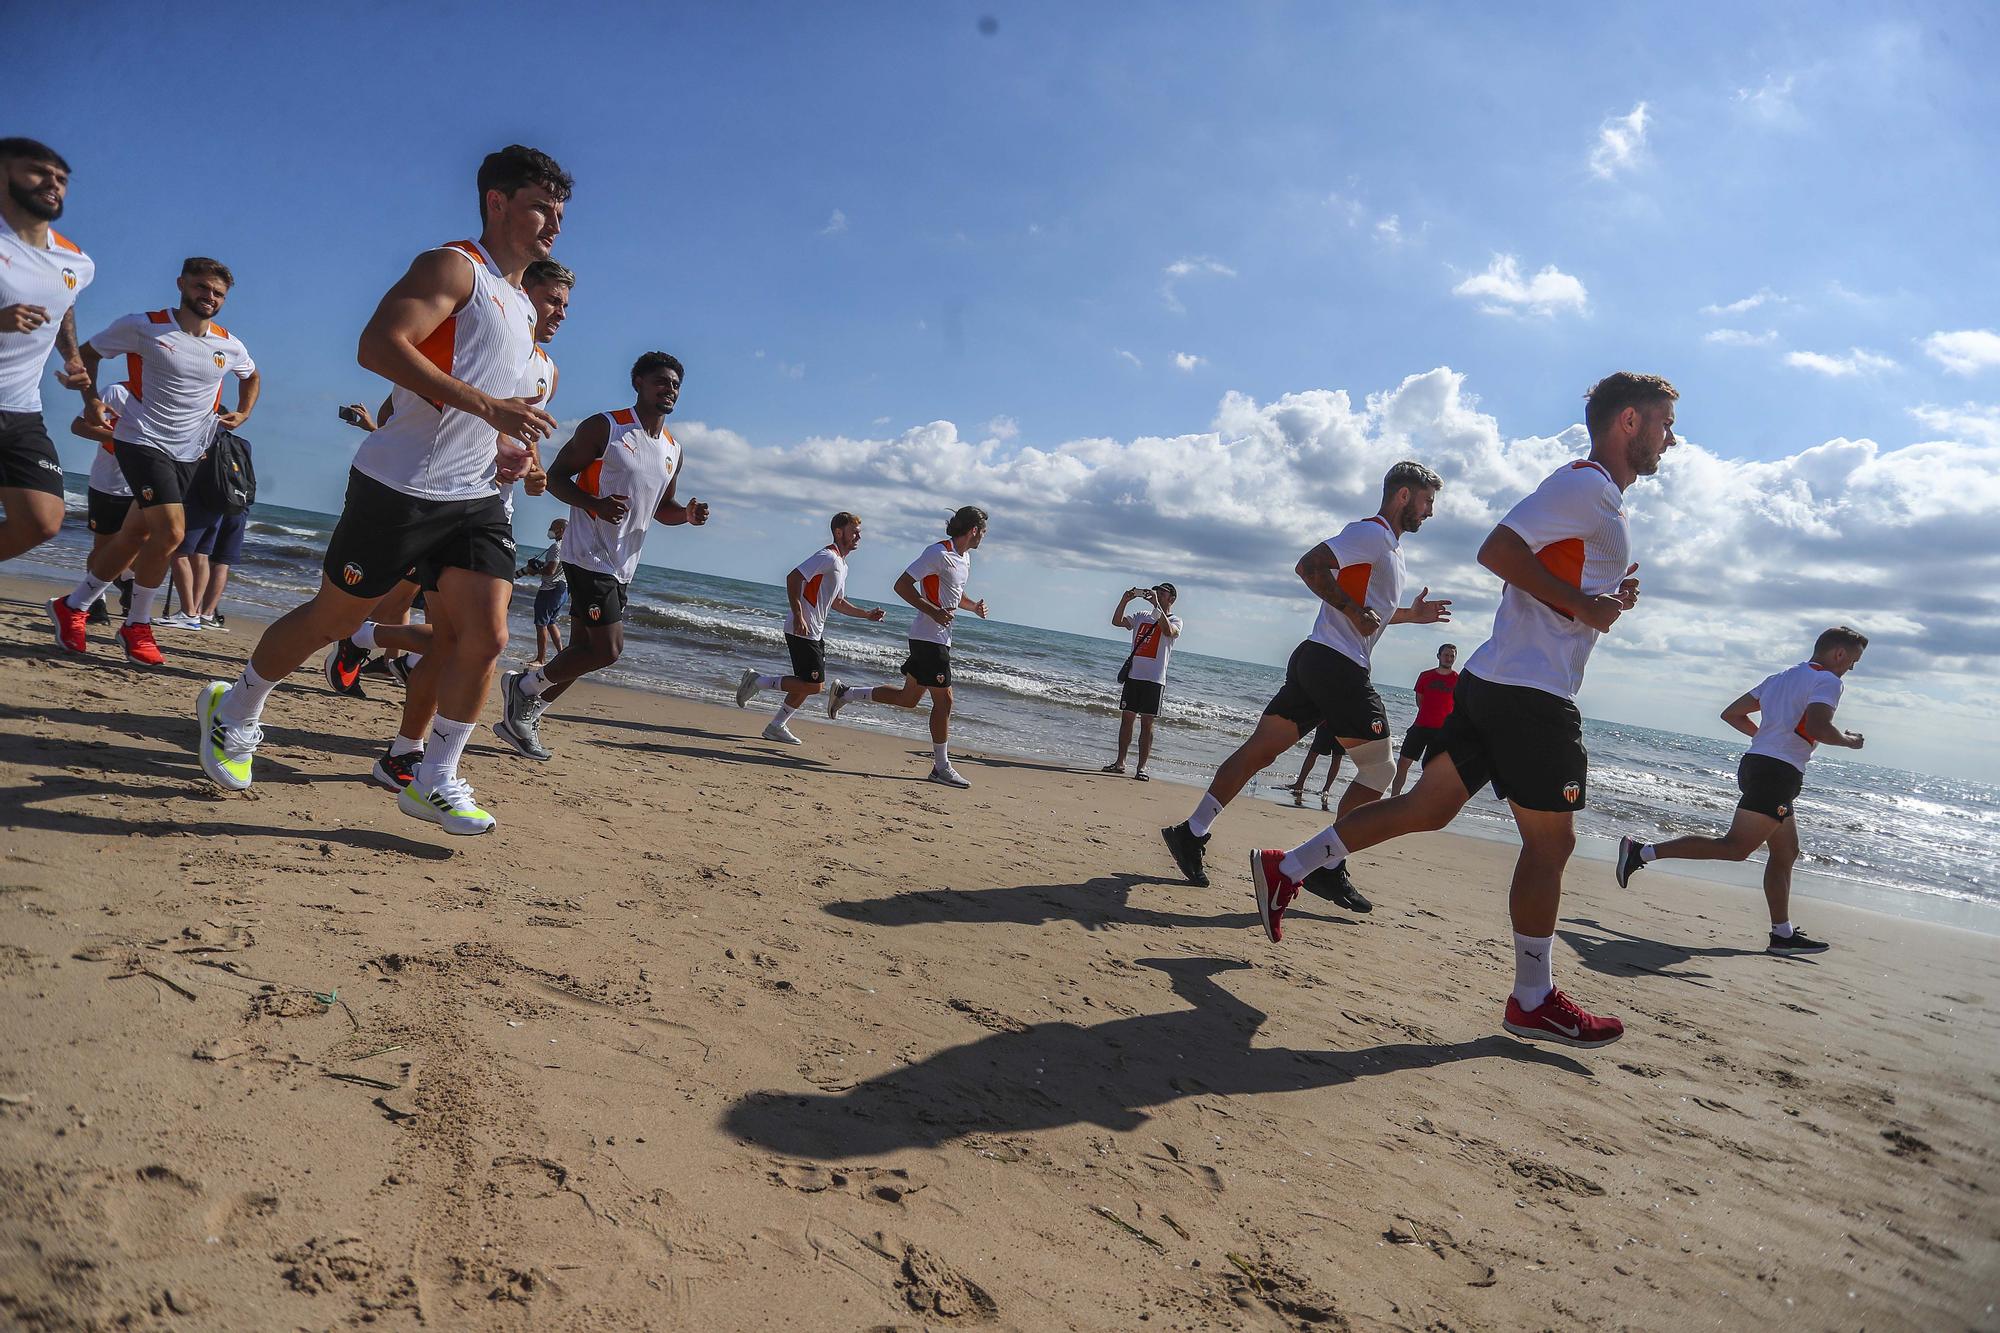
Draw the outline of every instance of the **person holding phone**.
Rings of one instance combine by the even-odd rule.
[[[1131,649],[1118,677],[1121,683],[1121,715],[1116,759],[1100,771],[1122,775],[1137,719],[1139,736],[1138,753],[1132,777],[1140,782],[1149,780],[1146,768],[1153,746],[1155,722],[1159,714],[1170,656],[1184,625],[1180,617],[1170,612],[1177,600],[1177,589],[1169,582],[1149,588],[1128,588],[1117,603],[1110,623],[1132,634]],[[1149,603],[1151,608],[1128,614],[1127,607],[1135,600]]]

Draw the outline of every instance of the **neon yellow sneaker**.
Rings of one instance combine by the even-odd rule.
[[[197,701],[199,732],[197,747],[199,760],[206,775],[221,788],[233,791],[245,790],[252,785],[252,762],[255,750],[263,738],[262,727],[255,723],[243,726],[226,726],[217,715],[219,705],[229,686],[225,682],[213,681],[202,688]]]
[[[440,825],[448,833],[463,836],[473,836],[489,832],[495,825],[494,817],[476,805],[471,785],[456,777],[427,788],[419,777],[413,777],[411,782],[399,792],[398,807],[405,814]]]

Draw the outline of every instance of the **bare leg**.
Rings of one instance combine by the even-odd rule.
[[[1301,731],[1291,720],[1267,713],[1261,717],[1252,735],[1218,768],[1206,793],[1225,807],[1255,776],[1300,739]]]
[[[1122,768],[1126,760],[1132,737],[1135,714],[1129,711],[1122,711],[1120,717],[1116,765]]]
[[[1426,766],[1416,786],[1402,796],[1367,802],[1338,820],[1332,830],[1350,854],[1410,833],[1440,829],[1446,826],[1471,798],[1448,756],[1441,756]]]
[[[214,617],[229,578],[230,565],[210,560],[206,582],[201,597],[199,614],[205,619]]]
[[[64,501],[61,495],[14,487],[0,488],[0,506],[5,512],[4,521],[0,521],[0,560],[10,559],[38,546],[54,537],[60,529],[64,514]]]
[[[544,701],[553,702],[579,677],[615,664],[622,654],[622,621],[607,625],[576,625],[569,646],[543,666],[542,672],[548,683],[539,695]]]
[[[1654,859],[1679,859],[1743,861],[1770,838],[1782,822],[1739,807],[1735,812],[1729,830],[1720,838],[1685,836],[1654,845]]]
[[[373,604],[367,599],[351,596],[335,586],[323,576],[320,589],[311,600],[286,613],[266,628],[251,656],[250,665],[262,680],[278,682],[327,646],[353,633],[367,618]]]
[[[1781,821],[1768,838],[1770,852],[1764,872],[1763,884],[1771,921],[1774,926],[1790,920],[1789,903],[1793,867],[1801,854],[1795,818]]]
[[[178,595],[183,613],[191,613],[198,604],[200,581],[195,565],[198,556],[175,554],[172,559],[171,576],[174,592]]]
[[[930,717],[930,733],[934,744],[945,744],[949,738],[949,725],[953,700],[951,687],[931,687],[932,707]]]
[[[1523,842],[1514,872],[1510,895],[1510,913],[1516,934],[1539,938],[1552,937],[1558,920],[1564,868],[1575,848],[1574,819],[1572,812],[1533,811],[1513,803],[1512,808]]]
[[[1388,794],[1392,796],[1399,795],[1403,790],[1410,770],[1414,762],[1413,758],[1405,757],[1399,757],[1391,790]]]
[[[801,708],[807,699],[821,692],[823,684],[788,676],[781,681],[781,687],[784,691],[785,706],[794,710]]]
[[[512,585],[504,579],[459,568],[446,568],[440,576],[438,589],[427,597],[427,606],[434,602],[446,609],[455,629],[438,689],[437,709],[443,717],[460,722],[476,722],[488,694],[497,664],[507,642],[506,614]]]
[[[397,651],[427,655],[432,652],[436,637],[436,632],[432,624],[385,624],[378,622],[375,631],[375,641],[380,648],[386,651]]]
[[[1155,716],[1145,715],[1139,719],[1139,735],[1138,754],[1135,771],[1143,772],[1149,760],[1153,745],[1155,721]],[[1122,762],[1124,753],[1121,734],[1120,762]]]

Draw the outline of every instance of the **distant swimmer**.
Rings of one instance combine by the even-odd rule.
[[[1183,629],[1183,619],[1171,611],[1177,600],[1177,588],[1171,583],[1162,583],[1149,588],[1130,588],[1122,595],[1111,616],[1111,624],[1131,632],[1132,644],[1118,678],[1121,685],[1119,734],[1116,759],[1101,771],[1122,775],[1133,736],[1135,717],[1138,723],[1139,743],[1133,777],[1142,782],[1150,779],[1145,770],[1153,747],[1155,723],[1161,708],[1171,654]],[[1128,613],[1127,607],[1135,600],[1151,603],[1151,609]]]
[[[786,584],[788,607],[785,636],[791,663],[790,673],[759,673],[752,669],[744,670],[736,692],[737,706],[744,707],[759,690],[783,690],[785,700],[761,733],[764,739],[787,744],[802,744],[786,725],[807,699],[823,690],[826,680],[824,633],[829,612],[880,622],[887,614],[880,608],[865,608],[844,599],[848,571],[846,559],[862,540],[861,518],[843,510],[830,519],[832,541],[809,556],[788,574]]]
[[[828,715],[832,719],[845,707],[866,702],[914,709],[927,692],[931,699],[930,731],[933,743],[933,763],[927,780],[960,789],[971,785],[950,763],[948,741],[952,703],[951,647],[953,621],[958,611],[967,610],[983,619],[987,614],[986,602],[966,597],[971,552],[979,547],[987,530],[988,516],[985,510],[969,505],[956,510],[947,523],[947,538],[926,548],[898,579],[894,591],[917,611],[908,632],[909,654],[902,666],[904,684],[857,688],[835,681],[829,690]]]
[[[1454,707],[1454,693],[1459,677],[1454,669],[1457,653],[1456,645],[1446,644],[1438,648],[1436,668],[1421,672],[1413,687],[1418,700],[1417,714],[1400,747],[1396,772],[1390,795],[1401,794],[1412,766],[1437,752],[1441,729]]]
[[[527,265],[550,255],[573,183],[553,158],[515,144],[484,159],[477,176],[482,235],[424,251],[385,296],[359,338],[358,363],[393,383],[394,415],[363,441],[355,455],[341,517],[329,541],[317,595],[270,625],[237,683],[211,682],[198,696],[198,751],[204,770],[216,784],[235,791],[250,787],[263,707],[277,683],[322,650],[358,630],[378,601],[414,568],[423,572],[439,680],[436,717],[415,774],[397,797],[400,810],[460,835],[484,834],[495,824],[457,770],[506,642],[515,553],[502,485],[524,474],[531,460],[525,445],[545,437],[556,424],[534,397],[517,393],[534,357],[535,310],[520,284]]]
[[[1512,508],[1485,539],[1477,559],[1505,583],[1489,640],[1473,653],[1457,684],[1455,707],[1417,784],[1407,793],[1355,809],[1296,849],[1253,852],[1250,873],[1259,915],[1270,940],[1281,939],[1283,911],[1309,875],[1358,851],[1412,832],[1441,829],[1488,783],[1509,802],[1522,842],[1509,896],[1515,947],[1515,981],[1502,1018],[1505,1030],[1522,1037],[1582,1047],[1602,1046],[1622,1037],[1621,1020],[1586,1012],[1553,984],[1552,955],[1565,866],[1574,848],[1574,815],[1586,805],[1588,763],[1575,696],[1592,648],[1639,599],[1624,502],[1626,489],[1639,477],[1657,474],[1663,454],[1674,445],[1675,388],[1661,377],[1618,372],[1598,382],[1588,394],[1585,415],[1591,446],[1589,457],[1564,464]]]
[[[94,443],[87,486],[86,524],[92,535],[90,555],[95,556],[117,537],[128,521],[137,524],[130,487],[117,463],[114,443],[116,422],[132,401],[129,385],[122,382],[105,389],[101,396],[101,419],[93,421],[87,413],[72,420],[71,433]],[[129,568],[112,583],[121,593],[122,611],[129,610],[132,582]],[[110,618],[102,594],[89,608],[87,623],[106,623]]]
[[[1686,836],[1656,844],[1643,844],[1628,836],[1621,839],[1616,875],[1621,888],[1647,863],[1671,859],[1743,861],[1761,845],[1770,848],[1762,880],[1771,921],[1767,953],[1786,956],[1824,953],[1831,946],[1807,936],[1791,921],[1789,905],[1792,872],[1801,852],[1795,808],[1808,764],[1820,743],[1861,750],[1864,736],[1837,728],[1832,720],[1843,693],[1843,678],[1859,664],[1869,639],[1859,631],[1840,625],[1819,634],[1810,660],[1772,675],[1733,701],[1721,714],[1723,722],[1753,739],[1736,772],[1740,796],[1729,830],[1720,838]]]
[[[655,351],[639,356],[629,375],[636,399],[631,407],[600,413],[586,419],[548,467],[549,494],[572,505],[560,552],[572,603],[570,644],[539,669],[506,672],[501,688],[505,717],[493,729],[517,754],[540,761],[551,757],[540,738],[539,725],[546,708],[583,675],[613,666],[622,655],[629,585],[636,574],[646,535],[652,524],[702,526],[708,521],[709,507],[694,498],[682,503],[676,494],[683,463],[682,447],[665,425],[683,385],[683,366],[674,356]]]
[[[1400,538],[1417,531],[1432,514],[1442,480],[1421,462],[1403,461],[1385,474],[1378,512],[1352,523],[1299,558],[1294,571],[1320,601],[1314,630],[1291,654],[1282,688],[1268,703],[1253,734],[1220,766],[1189,820],[1161,831],[1178,868],[1191,884],[1206,885],[1204,854],[1213,821],[1250,780],[1315,727],[1327,726],[1357,770],[1338,806],[1343,813],[1380,798],[1393,777],[1387,713],[1369,677],[1371,650],[1389,625],[1448,621],[1450,599],[1430,599],[1428,586],[1406,607],[1399,604],[1406,581]],[[1339,870],[1332,870],[1310,888],[1358,912],[1370,907]]]
[[[85,628],[90,607],[130,566],[135,586],[119,637],[128,662],[149,666],[163,663],[151,624],[156,601],[166,586],[173,559],[186,534],[187,503],[202,459],[218,429],[234,431],[250,416],[260,392],[260,376],[244,342],[214,321],[234,285],[230,268],[211,257],[185,259],[177,283],[180,300],[174,308],[125,315],[91,338],[82,349],[86,422],[102,421],[105,409],[95,387],[98,366],[107,358],[122,355],[132,396],[112,431],[117,463],[133,494],[139,522],[126,524],[87,560],[84,578],[69,595],[47,604],[59,643],[70,653],[86,651]],[[237,379],[236,406],[225,413],[219,405],[224,381]]]
[[[0,544],[0,561],[14,558],[50,539],[59,531],[65,511],[61,463],[44,421],[41,388],[43,371],[52,351],[59,359],[58,380],[66,389],[86,388],[76,330],[74,302],[94,278],[95,264],[76,244],[50,226],[63,215],[71,175],[69,163],[49,146],[29,138],[0,138],[0,171],[5,187],[0,196],[0,340]]]

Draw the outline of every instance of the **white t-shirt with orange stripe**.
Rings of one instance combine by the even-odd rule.
[[[229,375],[247,379],[257,369],[242,341],[221,326],[209,321],[197,335],[184,332],[169,309],[125,315],[87,341],[102,356],[124,354],[132,400],[113,431],[117,441],[158,449],[182,463],[201,458],[214,436],[223,383]]]
[[[833,546],[829,545],[818,550],[799,564],[794,570],[803,580],[800,602],[804,617],[803,624],[793,623],[788,615],[786,633],[812,640],[822,640],[828,615],[835,602],[843,597],[848,571],[846,561]]]
[[[44,370],[64,316],[94,277],[94,262],[72,242],[51,229],[45,246],[37,248],[21,240],[10,228],[0,227],[0,307],[25,304],[45,309],[49,319],[30,333],[0,333],[0,412],[35,413],[42,411],[41,384]]]
[[[406,495],[437,501],[479,498],[497,493],[497,436],[492,426],[477,416],[424,399],[398,385],[392,390],[393,414],[381,428],[365,436],[353,459],[354,469]],[[535,311],[528,296],[504,277],[478,242],[468,240],[437,247],[457,254],[472,266],[474,285],[468,300],[419,344],[419,351],[441,371],[492,397],[514,397],[529,367],[534,346]]]
[[[1181,617],[1161,614],[1156,610],[1128,614],[1121,623],[1132,633],[1131,664],[1128,674],[1130,680],[1164,684],[1173,647],[1182,626]]]
[[[1338,651],[1367,671],[1373,646],[1385,630],[1399,605],[1406,574],[1398,536],[1389,522],[1379,514],[1351,523],[1323,544],[1337,562],[1336,582],[1354,601],[1376,612],[1380,622],[1374,635],[1363,636],[1348,617],[1322,600],[1311,639]]]
[[[923,596],[942,609],[955,610],[962,599],[969,579],[970,552],[958,553],[949,539],[930,545],[905,571],[916,583]],[[917,612],[908,632],[908,638],[949,646],[952,640],[950,626],[939,622],[923,612]]]
[[[1561,466],[1508,512],[1501,524],[1518,534],[1553,575],[1591,597],[1616,593],[1630,564],[1630,539],[1621,490],[1601,466],[1586,459]],[[1509,583],[1503,589],[1491,637],[1466,661],[1465,671],[1489,682],[1530,687],[1573,699],[1599,632]]]
[[[563,561],[616,578],[620,583],[629,584],[636,574],[645,534],[681,463],[683,451],[663,422],[659,436],[649,435],[634,408],[605,413],[609,435],[603,455],[580,471],[575,481],[580,488],[592,496],[622,495],[629,501],[628,513],[618,524],[602,520],[574,505],[561,545]]]
[[[1760,716],[1758,731],[1749,748],[1749,753],[1780,759],[1804,772],[1818,745],[1803,732],[1803,719],[1808,707],[1819,702],[1837,708],[1844,687],[1841,676],[1809,660],[1768,677],[1749,693],[1758,701]]]
[[[114,447],[106,442],[93,452],[88,482],[89,488],[113,496],[130,498],[130,487],[116,459]],[[101,402],[115,432],[117,420],[129,407],[131,396],[128,386],[121,383],[107,388],[101,395]]]

